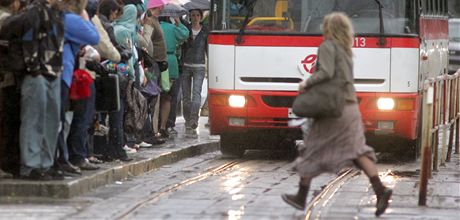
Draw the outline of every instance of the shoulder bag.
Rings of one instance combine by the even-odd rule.
[[[293,103],[292,109],[294,114],[300,117],[313,118],[333,118],[340,117],[342,113],[345,103],[344,90],[346,83],[341,77],[337,76],[337,72],[335,72],[333,78],[331,79],[315,85],[309,88],[303,93],[299,94],[295,99]],[[338,50],[336,50],[335,60],[337,58],[337,54]],[[317,71],[320,64],[317,62]],[[318,55],[318,61],[319,59],[319,53]]]

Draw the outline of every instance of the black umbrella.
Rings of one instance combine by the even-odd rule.
[[[186,10],[198,9],[205,10],[209,10],[210,8],[210,1],[208,0],[190,0],[190,1],[184,4],[184,8],[188,9]]]
[[[136,5],[139,4],[144,4],[142,0],[122,0],[122,1],[125,5],[132,4]]]

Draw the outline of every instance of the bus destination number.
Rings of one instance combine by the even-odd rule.
[[[362,37],[358,37],[354,38],[354,45],[352,46],[357,47],[366,47],[366,38]]]

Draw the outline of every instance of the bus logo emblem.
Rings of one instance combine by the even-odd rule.
[[[311,74],[315,71],[314,70],[316,64],[317,56],[316,54],[310,54],[302,60],[300,66],[299,64],[299,69],[303,76],[304,75]]]

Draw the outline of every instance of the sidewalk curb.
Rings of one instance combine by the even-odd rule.
[[[64,198],[69,198],[83,194],[93,189],[122,180],[132,176],[137,176],[153,170],[162,166],[174,163],[187,158],[219,150],[219,140],[212,140],[205,143],[200,143],[192,145],[173,151],[161,154],[156,157],[144,159],[119,165],[106,169],[102,169],[88,175],[84,175],[76,179],[57,181],[52,181],[42,182],[21,180],[13,179],[0,181],[0,197],[29,197]]]

